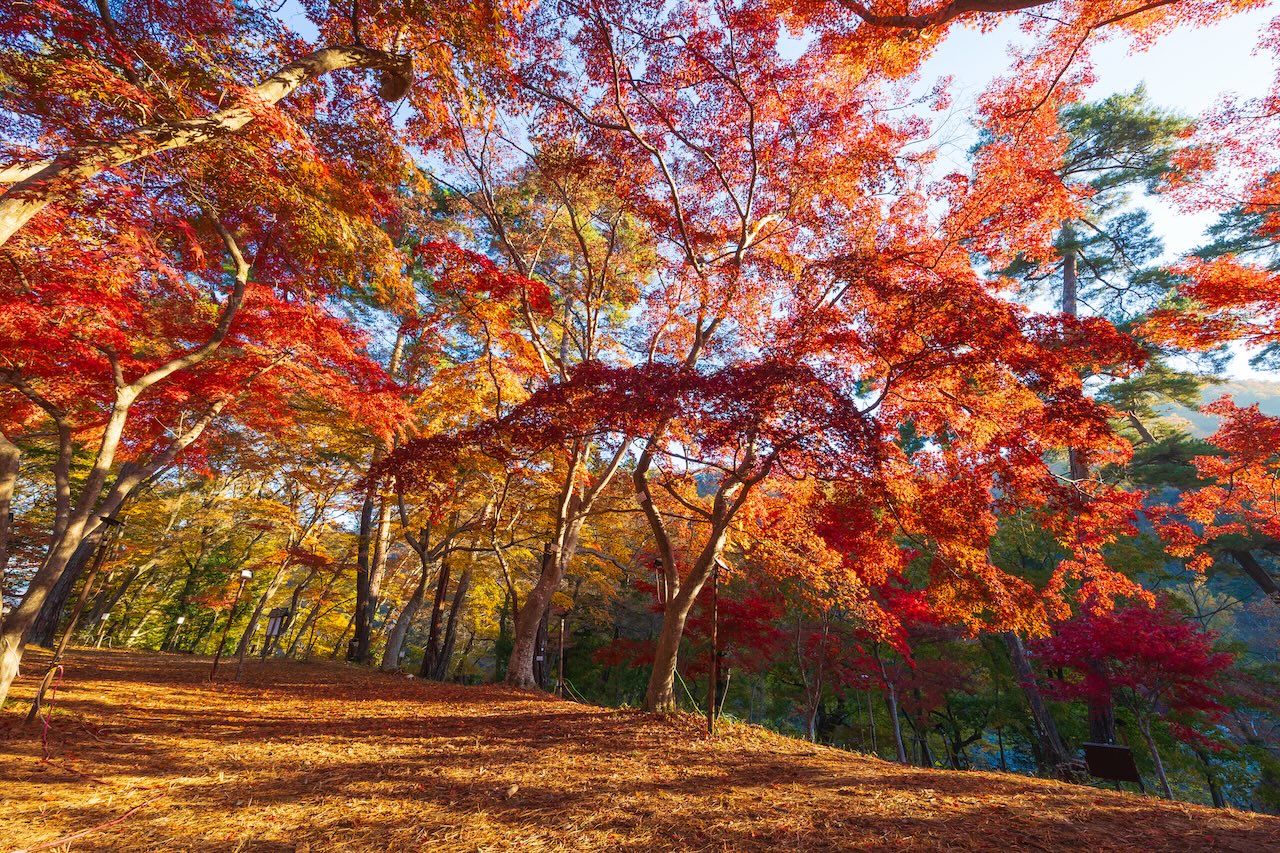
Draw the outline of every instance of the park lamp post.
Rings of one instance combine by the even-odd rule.
[[[236,609],[246,583],[252,578],[252,571],[245,569],[240,571],[240,580],[229,612],[228,619],[214,657],[210,677],[211,682],[215,679],[223,648],[225,644]]]
[[[176,646],[185,621],[185,615],[179,615],[175,621],[175,627],[169,643],[167,651],[172,652]]]
[[[99,618],[99,628],[95,646],[95,648],[101,648],[107,625],[111,615],[109,611],[101,614]]]

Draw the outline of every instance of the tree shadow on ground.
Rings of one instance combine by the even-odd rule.
[[[206,661],[189,657],[76,652],[48,734],[52,764],[41,761],[40,726],[24,726],[13,707],[0,717],[0,750],[13,757],[0,763],[0,839],[45,841],[111,820],[132,806],[159,797],[118,826],[77,843],[76,849],[145,850],[667,849],[710,850],[1280,850],[1280,819],[1166,803],[1143,797],[1002,774],[922,770],[790,740],[746,727],[730,727],[724,736],[708,741],[695,720],[581,706],[507,688],[431,684],[340,665],[305,666],[289,662],[257,662],[243,684],[202,682]]]

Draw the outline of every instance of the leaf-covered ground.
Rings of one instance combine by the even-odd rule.
[[[40,725],[22,723],[33,680],[47,656],[30,654],[13,702],[0,717],[0,852],[29,849],[115,821],[56,849],[177,851],[626,850],[1071,850],[1200,850],[1255,851],[1280,849],[1280,819],[1002,774],[916,770],[735,725],[709,741],[694,717],[665,718],[586,706],[495,687],[437,685],[341,665],[252,661],[241,684],[232,683],[234,660],[212,687],[206,681],[208,660],[182,656],[77,650],[70,656],[47,736],[49,759],[45,760]]]

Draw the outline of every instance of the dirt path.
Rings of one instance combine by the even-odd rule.
[[[919,770],[795,741],[742,725],[709,742],[693,718],[662,719],[635,712],[588,707],[499,688],[435,685],[339,665],[253,662],[244,684],[206,684],[207,661],[181,656],[78,650],[71,655],[48,737],[50,762],[43,761],[39,727],[21,723],[33,678],[22,679],[0,721],[0,853],[39,845],[122,817],[123,821],[73,842],[70,850],[152,851],[659,850],[906,850],[1013,851],[1280,850],[1280,820],[1002,774]],[[30,677],[44,658],[32,657],[24,670]]]

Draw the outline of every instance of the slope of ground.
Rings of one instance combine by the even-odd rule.
[[[127,851],[677,850],[1072,850],[1280,850],[1280,819],[1002,774],[918,770],[782,737],[738,725],[709,741],[691,716],[668,718],[585,706],[501,688],[437,685],[345,666],[252,661],[242,683],[206,684],[208,661],[179,656],[79,650],[71,654],[47,736],[48,761],[43,758],[42,725],[21,722],[33,678],[20,681],[16,699],[0,717],[0,852],[28,849],[115,821],[58,849]],[[25,667],[29,677],[46,658],[33,654]]]

